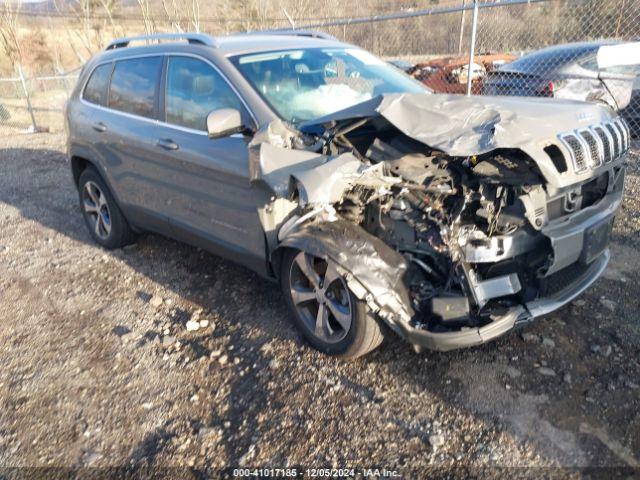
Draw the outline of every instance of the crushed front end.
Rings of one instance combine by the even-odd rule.
[[[267,200],[260,216],[275,235],[272,248],[293,247],[334,259],[355,295],[366,301],[376,314],[417,348],[446,350],[480,344],[571,301],[599,277],[609,260],[608,245],[615,212],[620,204],[624,186],[624,158],[631,138],[625,124],[602,107],[519,102],[520,111],[494,99],[469,99],[436,95],[423,97],[401,96],[389,98],[301,129],[299,133],[273,127],[254,143],[254,179],[264,187]],[[571,106],[587,119],[589,125],[576,127]],[[277,158],[282,149],[289,150],[285,168]],[[554,115],[553,120],[534,119],[542,110]],[[534,136],[526,128],[539,130]]]

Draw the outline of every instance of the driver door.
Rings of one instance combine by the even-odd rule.
[[[248,144],[250,138],[239,134],[217,139],[208,139],[206,119],[209,112],[222,108],[234,108],[240,111],[246,125],[253,125],[245,106],[223,76],[208,62],[196,57],[175,55],[167,57],[161,106],[165,121],[158,128],[157,148],[158,154],[157,163],[162,172],[163,201],[173,236],[179,239],[233,259],[254,269],[265,270],[265,241],[249,182]]]

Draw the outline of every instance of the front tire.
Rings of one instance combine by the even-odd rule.
[[[114,249],[122,247],[135,242],[135,235],[121,211],[105,182],[94,167],[89,167],[81,173],[78,184],[79,200],[85,222],[91,236],[95,242],[107,249]]]
[[[291,310],[294,322],[309,344],[316,349],[328,355],[349,359],[354,359],[368,353],[380,345],[383,339],[382,331],[379,323],[374,317],[366,303],[356,298],[348,287],[344,278],[338,273],[335,263],[331,260],[327,261],[298,250],[290,249],[284,254],[281,269],[281,287],[287,304]]]

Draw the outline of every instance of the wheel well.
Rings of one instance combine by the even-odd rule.
[[[287,250],[292,249],[289,247],[284,247],[278,246],[272,253],[270,257],[270,268],[274,277],[278,280],[280,280],[282,264],[285,254]]]
[[[71,159],[71,166],[74,183],[77,187],[79,180],[80,176],[85,169],[93,163],[84,158],[76,156],[72,156]]]

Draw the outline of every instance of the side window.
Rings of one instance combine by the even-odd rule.
[[[93,72],[85,88],[83,95],[83,99],[91,103],[104,106],[106,102],[106,93],[110,75],[112,68],[112,64],[108,63],[97,67]]]
[[[215,110],[225,108],[234,108],[244,113],[243,104],[234,91],[219,73],[210,65],[203,61],[194,58],[176,56],[170,58],[168,63],[165,102],[166,122],[206,132],[206,119],[209,113]]]
[[[158,86],[159,75],[162,65],[162,57],[145,57],[140,58],[117,61],[112,75],[109,93],[109,107],[120,111],[150,118],[155,117],[155,97]]]

